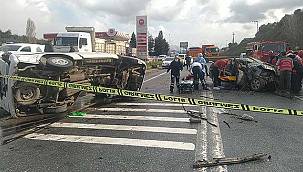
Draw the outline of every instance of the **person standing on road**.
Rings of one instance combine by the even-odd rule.
[[[187,69],[188,70],[189,70],[191,63],[191,57],[190,56],[186,56],[185,59],[185,65]]]
[[[194,88],[195,90],[199,90],[199,81],[201,82],[203,90],[207,90],[206,84],[204,79],[205,75],[205,70],[203,70],[204,66],[200,63],[196,61],[191,65],[191,73],[193,74],[194,80]]]
[[[290,55],[290,58],[292,58],[294,67],[293,68],[291,78],[291,90],[293,94],[299,93],[302,88],[302,82],[303,68],[302,59],[295,53],[292,55]]]
[[[196,60],[195,61],[200,63],[202,65],[203,69],[202,70],[204,73],[205,74],[204,77],[206,76],[210,76],[208,75],[207,64],[206,66],[207,63],[204,57],[204,56],[206,56],[201,53],[200,52]]]
[[[171,77],[170,92],[173,93],[175,82],[176,80],[176,84],[177,88],[179,88],[180,72],[181,71],[183,70],[183,66],[178,57],[179,56],[175,56],[175,59],[171,62],[167,71],[167,74],[171,69]]]
[[[289,57],[294,54],[290,53],[285,56],[283,56],[278,60],[276,65],[278,70],[279,78],[279,90],[278,94],[286,95],[285,94],[290,97],[291,95],[290,91],[291,89],[291,78],[293,67],[294,67],[292,58]]]

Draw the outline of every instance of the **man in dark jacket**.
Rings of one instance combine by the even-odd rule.
[[[180,61],[177,56],[176,56],[174,60],[171,62],[167,71],[168,73],[171,69],[171,80],[170,91],[172,94],[174,87],[174,82],[176,81],[177,88],[179,88],[180,72],[181,71],[183,70],[183,66],[181,62]]]
[[[187,68],[187,71],[190,67],[191,63],[191,57],[190,56],[186,56],[185,59],[185,64]]]

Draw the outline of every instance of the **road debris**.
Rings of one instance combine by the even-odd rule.
[[[208,119],[202,116],[204,114],[198,111],[190,110],[186,110],[183,104],[182,105],[182,106],[184,110],[191,118],[190,117],[190,122],[195,123],[197,123],[201,121],[199,120],[203,120],[205,121],[209,124],[215,127],[217,127],[217,125],[208,121]],[[196,119],[198,120],[195,120]]]
[[[241,115],[230,113],[224,112],[219,114],[229,115],[235,117],[237,119],[243,120],[246,121],[252,121],[257,123],[258,121],[254,119],[255,118],[247,114],[243,114]]]
[[[83,112],[77,111],[79,112],[72,112],[68,115],[69,117],[72,116],[81,116],[79,117],[83,116],[86,116],[86,114],[87,113]]]
[[[255,154],[251,156],[242,157],[230,158],[214,158],[211,160],[200,160],[196,161],[193,165],[193,168],[214,167],[212,166],[228,165],[237,164],[260,160],[267,156],[267,154],[261,153],[257,154]],[[271,158],[270,154],[266,159],[270,159]]]

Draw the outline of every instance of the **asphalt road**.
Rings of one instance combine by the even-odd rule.
[[[195,160],[210,159],[214,157],[232,157],[245,156],[257,153],[267,153],[271,155],[271,161],[264,160],[243,164],[196,170],[197,171],[299,171],[303,168],[303,152],[302,148],[303,124],[302,117],[232,111],[210,108],[188,106],[184,107],[189,110],[197,110],[204,113],[206,118],[219,127],[211,126],[204,121],[194,124],[188,123],[188,117],[184,112],[182,106],[150,101],[135,100],[124,102],[116,102],[111,104],[85,109],[86,115],[78,117],[67,117],[43,130],[33,133],[6,145],[0,146],[0,171],[193,171],[192,165]],[[298,99],[291,100],[268,93],[261,93],[226,91],[197,91],[193,94],[183,94],[184,97],[202,98],[207,97],[229,102],[286,108],[303,109],[303,102]],[[165,73],[165,70],[153,70],[152,72],[148,72],[142,90],[146,92],[169,94],[169,79],[170,75]],[[245,121],[226,115],[221,114],[222,112],[233,113],[239,115],[246,114],[251,116],[258,122]],[[183,71],[182,76],[188,74]]]

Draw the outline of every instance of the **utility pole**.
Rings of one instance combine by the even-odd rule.
[[[256,23],[257,27],[257,31],[258,33],[259,29],[258,21],[256,20],[251,22]]]

